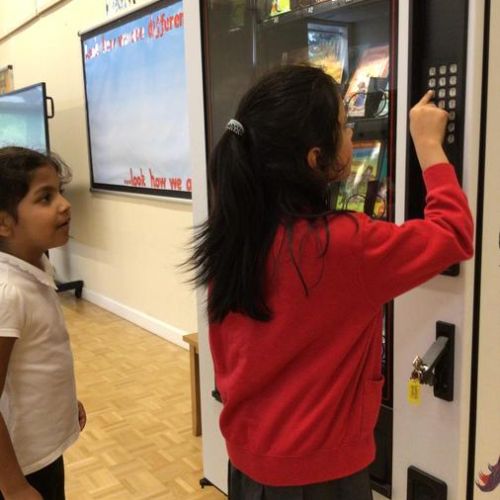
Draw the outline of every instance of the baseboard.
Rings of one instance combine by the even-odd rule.
[[[182,340],[182,336],[190,332],[186,332],[146,314],[91,290],[84,286],[82,297],[86,300],[133,323],[158,336],[183,348],[188,350],[188,345]]]

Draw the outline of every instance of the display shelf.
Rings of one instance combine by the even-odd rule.
[[[378,140],[387,141],[389,134],[389,122],[387,117],[375,118],[363,118],[359,117],[353,118],[349,117],[347,121],[353,125],[353,140]]]
[[[262,21],[262,26],[271,28],[279,24],[281,24],[296,21],[297,19],[320,15],[326,13],[330,14],[336,10],[341,8],[360,4],[367,5],[372,3],[377,0],[322,0],[318,1],[312,0],[305,0],[303,1],[297,0],[296,5],[292,10],[272,16],[266,16]]]

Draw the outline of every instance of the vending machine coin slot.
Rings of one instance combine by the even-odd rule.
[[[407,500],[447,500],[447,484],[441,480],[413,466],[408,467],[407,488]]]

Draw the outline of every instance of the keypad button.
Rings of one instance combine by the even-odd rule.
[[[449,68],[450,73],[455,74],[458,72],[458,68],[457,64],[451,64]]]
[[[441,99],[446,97],[446,89],[442,88],[440,89],[439,89],[438,93],[438,97],[441,98]]]
[[[450,123],[449,122],[447,128],[450,133],[455,131],[455,123],[453,122]]]
[[[429,76],[436,76],[437,72],[437,71],[436,67],[430,67],[429,70]]]
[[[442,75],[446,75],[447,71],[447,66],[445,65],[441,65],[439,68],[439,74]]]
[[[457,91],[455,87],[453,87],[449,89],[449,97],[453,97],[452,98],[456,97],[457,93]]]
[[[456,86],[457,84],[457,76],[451,76],[449,79],[449,84],[452,86]]]
[[[444,100],[439,100],[438,103],[438,107],[442,109],[445,109],[446,105],[446,101]]]
[[[441,77],[440,79],[439,77],[439,86],[442,87],[446,86],[447,79],[445,77]]]
[[[449,134],[447,138],[448,145],[449,144],[453,144],[455,141],[455,135],[453,134]]]
[[[435,88],[436,86],[436,80],[435,78],[431,78],[430,80],[429,78],[428,84],[429,88]]]
[[[456,100],[454,99],[450,99],[448,105],[450,110],[456,109]]]
[[[451,111],[448,113],[448,117],[450,121],[454,121],[456,118],[456,113],[455,111]]]

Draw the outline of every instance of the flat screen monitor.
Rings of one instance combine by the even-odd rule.
[[[49,149],[48,118],[47,111],[47,100],[45,83],[41,82],[12,92],[0,95],[0,147],[11,146],[21,146],[47,153]]]

